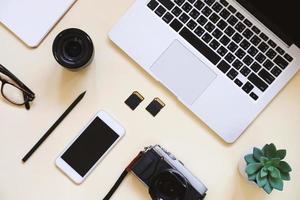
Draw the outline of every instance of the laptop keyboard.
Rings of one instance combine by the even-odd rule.
[[[151,10],[197,50],[203,55],[240,88],[251,98],[256,101],[268,88],[289,64],[294,59],[288,54],[250,21],[225,0],[151,0],[147,5]]]

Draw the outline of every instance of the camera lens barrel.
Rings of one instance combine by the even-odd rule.
[[[63,31],[58,34],[53,43],[52,50],[54,57],[59,64],[71,70],[77,70],[85,67],[92,61],[94,53],[94,48],[93,43],[91,39],[88,34],[81,30],[76,28],[71,28]]]

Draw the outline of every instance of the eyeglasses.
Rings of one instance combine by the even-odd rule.
[[[7,69],[2,65],[0,63],[0,72],[1,92],[2,96],[9,102],[13,104],[18,106],[22,106],[25,105],[26,109],[30,110],[30,107],[29,102],[33,101],[35,97],[35,94],[22,82],[14,75]]]

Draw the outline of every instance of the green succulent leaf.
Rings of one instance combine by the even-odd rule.
[[[277,168],[278,168],[280,162],[280,158],[273,158],[271,159],[272,163],[272,167],[273,166]]]
[[[262,177],[266,177],[268,175],[268,171],[266,167],[263,167],[260,172],[260,176]]]
[[[290,179],[290,175],[287,171],[287,173],[283,172],[281,172],[281,176],[282,180],[289,181]]]
[[[275,146],[272,142],[271,144],[267,145],[264,150],[265,157],[266,155],[268,158],[272,158],[276,157],[277,151]]]
[[[256,179],[256,174],[251,174],[253,175],[248,175],[248,180],[251,181],[255,181]]]
[[[281,179],[281,175],[280,171],[276,168],[274,166],[270,172],[270,176],[273,178],[277,179]]]
[[[285,172],[291,172],[292,170],[288,163],[284,161],[280,161],[278,167],[280,170],[280,171]]]
[[[283,181],[279,178],[275,178],[269,177],[269,182],[272,188],[273,187],[275,189],[276,189],[280,191],[284,190],[283,189]]]
[[[264,164],[268,162],[270,160],[266,157],[262,156],[261,155],[260,162]]]
[[[253,149],[253,153],[254,159],[257,159],[255,160],[260,161],[260,159],[263,155],[263,151],[255,147]]]
[[[245,156],[244,157],[245,162],[246,160],[247,165],[249,165],[251,163],[256,163],[258,162],[254,159],[253,154],[249,154]]]
[[[276,156],[276,157],[280,158],[280,160],[284,159],[286,155],[286,150],[282,149],[278,150],[277,149]]]
[[[262,188],[263,187],[264,187],[268,180],[267,181],[267,177],[261,177],[259,172],[258,174],[257,172],[256,179],[257,185]]]
[[[249,164],[246,168],[246,173],[249,175],[253,174],[261,169],[263,166],[261,163],[253,163]]]
[[[263,188],[265,192],[267,192],[269,195],[271,193],[273,189],[269,182],[267,180],[267,182]]]

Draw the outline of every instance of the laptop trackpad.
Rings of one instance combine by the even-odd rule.
[[[181,100],[190,105],[195,102],[195,101],[205,90],[216,77],[217,75],[205,64],[177,40],[175,40],[160,57],[152,66],[150,69],[157,78],[176,94]]]

